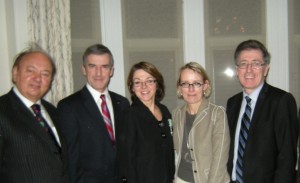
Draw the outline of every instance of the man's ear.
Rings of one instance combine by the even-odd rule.
[[[264,77],[267,77],[268,75],[268,73],[270,69],[269,63],[266,67],[265,65],[264,73]]]
[[[110,73],[110,77],[112,77],[114,73],[114,67],[112,67]]]
[[[85,65],[82,65],[81,69],[82,71],[82,73],[85,77],[86,75],[86,70],[84,66]]]
[[[19,68],[15,67],[12,69],[12,82],[15,83],[16,81],[16,80],[18,73],[18,69]]]

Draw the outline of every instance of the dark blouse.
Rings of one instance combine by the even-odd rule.
[[[174,151],[172,137],[170,129],[172,121],[171,120],[171,115],[167,107],[156,101],[156,105],[160,108],[163,117],[162,121],[158,121],[147,107],[140,101],[136,99],[127,111],[125,111],[122,125],[119,129],[117,139],[117,152],[119,172],[121,182],[136,183],[171,183],[174,177],[175,168],[174,157]]]

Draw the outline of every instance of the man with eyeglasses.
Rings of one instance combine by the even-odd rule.
[[[228,165],[228,170],[230,174],[232,182],[243,183],[295,183],[295,178],[296,152],[298,127],[297,116],[297,106],[294,98],[290,93],[274,87],[265,82],[270,68],[270,55],[264,45],[256,40],[248,40],[239,44],[236,49],[234,54],[237,76],[243,89],[243,91],[228,99],[227,104],[227,113],[231,139],[230,151]]]

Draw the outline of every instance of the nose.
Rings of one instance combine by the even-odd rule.
[[[102,67],[97,67],[96,70],[96,74],[97,76],[101,76],[102,71],[101,68]]]
[[[194,85],[190,84],[188,88],[189,91],[194,91],[195,87]]]
[[[146,87],[146,82],[141,82],[141,87],[144,88]]]
[[[247,73],[248,72],[252,71],[252,64],[247,64],[246,71],[247,69]]]
[[[34,75],[34,80],[39,81],[41,81],[42,77],[42,73],[38,72],[35,72]]]

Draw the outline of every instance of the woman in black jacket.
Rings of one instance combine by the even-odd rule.
[[[162,76],[155,66],[147,62],[141,62],[136,64],[132,67],[128,77],[127,84],[132,97],[132,106],[125,112],[122,125],[119,130],[119,135],[117,140],[118,154],[119,171],[121,182],[136,183],[172,183],[174,176],[174,154],[172,136],[172,124],[171,115],[167,107],[160,103],[165,93],[164,81]]]

